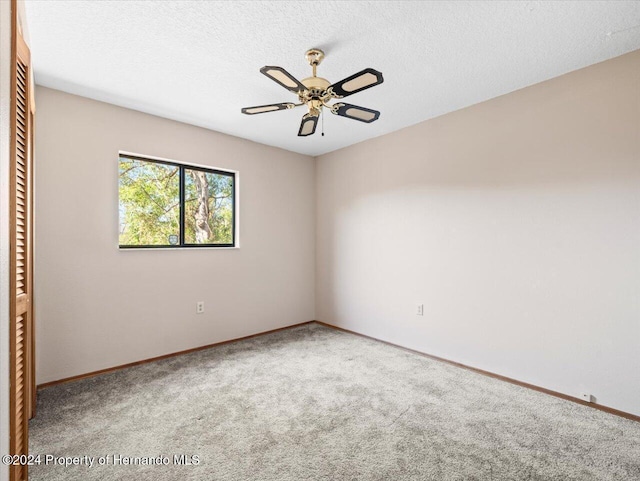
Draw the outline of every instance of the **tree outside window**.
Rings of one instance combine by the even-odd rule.
[[[235,177],[234,173],[121,155],[119,161],[119,247],[172,247],[235,246]]]

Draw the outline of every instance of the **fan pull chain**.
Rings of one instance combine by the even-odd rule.
[[[324,109],[321,109],[321,117],[322,127],[322,131],[321,135],[324,136]]]

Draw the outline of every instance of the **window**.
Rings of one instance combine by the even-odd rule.
[[[235,173],[121,154],[119,160],[119,244],[121,248],[188,247],[235,247]]]

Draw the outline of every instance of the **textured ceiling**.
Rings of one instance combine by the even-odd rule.
[[[569,2],[527,1],[421,2],[417,1],[369,2],[300,1],[238,2],[191,1],[26,1],[26,7],[36,78],[38,84],[208,128],[301,153],[317,155],[387,133],[640,48],[640,1]],[[296,100],[295,96],[258,72],[263,65],[280,65],[300,79],[311,75],[303,54],[310,47],[321,47],[327,55],[317,74],[334,82],[369,66],[384,73],[384,84],[349,97],[348,102],[382,111],[379,121],[367,124],[328,114],[325,120],[325,136],[296,137],[303,108],[251,116],[240,114],[240,107]]]

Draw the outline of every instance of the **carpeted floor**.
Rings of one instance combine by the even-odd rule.
[[[581,480],[640,480],[640,424],[445,364],[381,343],[311,324],[89,379],[40,390],[37,416],[31,423],[30,453],[56,456],[96,456],[93,467],[41,465],[30,467],[31,480],[172,480],[260,481],[411,480]],[[113,465],[117,456],[149,458],[165,455],[169,465]],[[198,456],[198,465],[173,464],[175,455]],[[109,456],[104,466],[97,466],[99,456]]]

